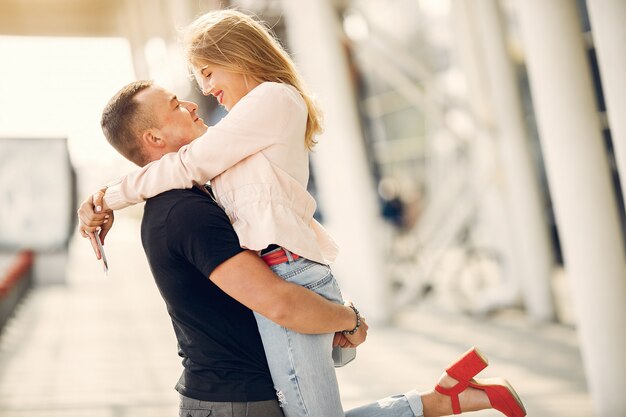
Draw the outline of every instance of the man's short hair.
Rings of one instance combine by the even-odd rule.
[[[103,110],[101,120],[101,127],[108,142],[123,156],[139,166],[143,166],[149,162],[139,139],[143,131],[153,126],[153,120],[135,99],[136,94],[154,85],[152,80],[139,80],[126,85],[111,98]]]

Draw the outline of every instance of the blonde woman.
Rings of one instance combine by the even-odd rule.
[[[289,281],[305,287],[336,303],[344,303],[339,288],[328,266],[337,256],[337,247],[332,238],[313,217],[317,205],[306,189],[308,178],[308,154],[315,144],[315,135],[321,131],[321,114],[286,52],[263,25],[246,15],[232,10],[223,10],[202,15],[187,28],[184,41],[188,61],[203,94],[214,96],[229,112],[225,118],[196,140],[126,176],[119,183],[105,189],[101,210],[116,210],[145,200],[172,189],[187,188],[210,181],[216,200],[228,215],[242,247],[256,251],[276,274]],[[354,327],[338,334],[301,334],[285,328],[255,313],[273,381],[286,417],[344,417],[331,352],[332,346],[353,347],[362,341],[358,337],[362,319],[355,307],[351,306],[354,312]],[[104,220],[104,215],[95,215],[90,226]],[[445,395],[457,395],[469,386],[465,385],[462,390]],[[150,141],[158,141],[159,137],[146,137]]]

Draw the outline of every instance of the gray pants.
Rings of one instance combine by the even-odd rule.
[[[179,416],[182,417],[275,417],[284,417],[277,400],[273,400],[253,402],[213,402],[196,400],[180,395],[180,401]]]
[[[228,403],[210,402],[194,400],[181,395],[180,417],[284,417],[277,400],[262,401],[258,402]],[[417,391],[413,390],[404,394],[388,397],[366,405],[346,411],[346,417],[423,417],[423,406],[420,395]]]

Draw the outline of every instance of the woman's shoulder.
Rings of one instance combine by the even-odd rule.
[[[306,106],[303,98],[298,90],[291,85],[284,83],[267,81],[258,85],[252,92],[261,96],[265,96],[276,104],[278,105],[281,103],[289,105],[297,104]]]
[[[291,85],[286,83],[269,81],[264,81],[259,84],[255,89],[264,92],[274,92],[286,94],[294,93],[300,95],[297,89]]]

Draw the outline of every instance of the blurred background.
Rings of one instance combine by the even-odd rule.
[[[108,145],[99,128],[100,112],[113,93],[132,80],[149,78],[199,105],[201,114],[212,125],[225,115],[214,100],[202,96],[189,75],[178,39],[179,30],[205,11],[232,6],[266,21],[290,53],[325,111],[325,130],[311,159],[310,191],[318,201],[317,216],[337,240],[342,252],[333,268],[346,297],[354,300],[373,326],[356,362],[338,371],[345,408],[414,388],[429,390],[447,364],[471,345],[480,346],[492,360],[487,372],[510,378],[533,416],[626,417],[626,227],[621,179],[626,178],[626,2],[620,0],[167,0],[1,0],[0,9],[0,417],[87,416],[177,416],[177,395],[173,388],[181,369],[170,322],[152,279],[138,238],[143,205],[119,211],[106,243],[110,272],[105,276],[88,243],[76,232],[76,207],[91,191],[135,168]]]

